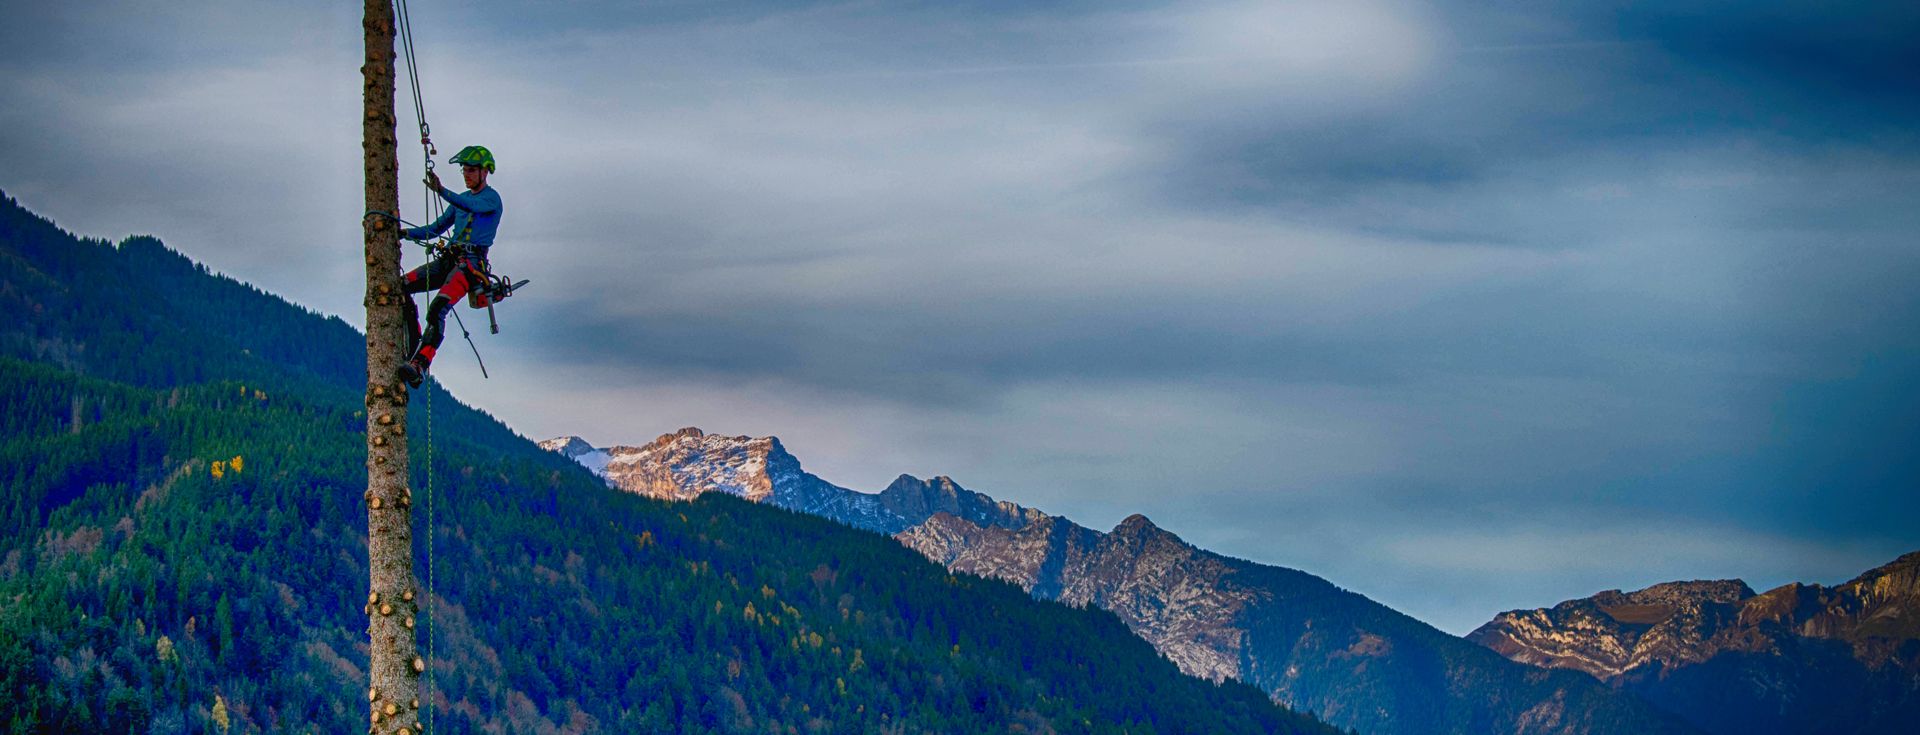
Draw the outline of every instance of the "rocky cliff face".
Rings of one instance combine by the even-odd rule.
[[[1216,681],[1239,676],[1245,635],[1236,623],[1255,593],[1230,581],[1231,568],[1220,560],[1183,543],[1137,514],[1104,535],[1059,518],[1042,515],[1021,528],[982,526],[943,512],[895,536],[904,544],[955,570],[1012,581],[1039,597],[1077,605],[1093,605],[1113,612],[1187,673]]]
[[[1696,664],[1706,652],[1705,641],[1737,619],[1741,605],[1755,594],[1740,580],[1671,582],[1630,593],[1607,591],[1586,599],[1566,602],[1551,609],[1509,612],[1470,634],[1468,638],[1514,660],[1540,666],[1580,670],[1603,680],[1643,666]]]
[[[1757,595],[1739,580],[1668,583],[1629,593],[1611,591],[1547,608],[1503,613],[1467,637],[1516,661],[1549,667],[1579,670],[1673,710],[1710,731],[1726,733],[1906,733],[1920,720],[1920,552],[1915,552],[1833,588],[1793,583]]]
[[[1816,585],[1788,584],[1759,596],[1740,608],[1739,627],[1848,643],[1857,661],[1871,668],[1903,667],[1916,670],[1915,642],[1920,640],[1920,552],[1913,552],[1831,589]]]
[[[723,492],[756,501],[763,500],[773,494],[772,480],[768,473],[770,456],[786,454],[776,439],[709,435],[696,428],[686,428],[659,437],[642,446],[615,446],[603,450],[609,458],[604,467],[595,469],[616,487],[651,497],[680,500],[690,499],[706,492]],[[541,443],[558,443],[563,454],[579,448],[565,437]]]
[[[719,437],[685,428],[639,448],[613,447],[604,474],[617,486],[657,497],[685,498],[711,491],[727,492],[885,533],[954,570],[1010,580],[1038,597],[1108,609],[1188,673],[1211,679],[1235,678],[1260,686],[1291,707],[1318,713],[1333,724],[1386,735],[1458,733],[1680,733],[1692,730],[1638,700],[1609,690],[1584,675],[1527,668],[1304,572],[1255,564],[1199,550],[1136,514],[1106,533],[962,488],[946,476],[923,480],[903,475],[878,494],[858,493],[809,475],[773,438]]]

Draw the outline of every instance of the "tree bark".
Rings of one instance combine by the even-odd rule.
[[[364,498],[368,514],[370,676],[370,733],[420,734],[420,679],[425,664],[418,656],[413,624],[425,595],[416,588],[412,555],[411,494],[408,488],[407,387],[396,378],[406,331],[399,299],[410,298],[402,292],[398,224],[389,218],[372,214],[363,219],[367,289],[365,296],[367,348],[366,430],[368,483]],[[363,149],[367,210],[396,214],[398,209],[395,97],[395,16],[390,0],[365,0],[363,26],[365,35]]]

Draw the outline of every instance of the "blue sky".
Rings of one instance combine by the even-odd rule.
[[[817,475],[872,492],[898,474],[937,475],[1104,530],[1135,511],[1211,550],[1311,571],[1460,634],[1500,611],[1674,579],[1742,577],[1759,589],[1792,580],[1834,583],[1919,546],[1920,283],[1920,9],[1899,3],[1417,4],[1390,2],[817,3],[419,3],[413,7],[429,116],[443,157],[472,142],[495,150],[506,211],[495,267],[535,284],[503,312],[503,334],[481,337],[492,381],[455,345],[435,369],[459,393],[533,438],[576,433],[598,444],[637,443],[688,424],[727,434],[778,435]],[[0,190],[86,236],[154,235],[211,266],[317,309],[359,321],[359,7],[342,2],[101,3],[0,6]],[[419,152],[402,147],[402,181],[418,178]],[[403,186],[403,209],[421,209],[417,187]]]

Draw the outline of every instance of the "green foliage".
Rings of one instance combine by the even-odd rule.
[[[364,729],[366,530],[361,337],[350,329],[208,272],[145,238],[115,246],[71,238],[7,200],[0,210],[0,306],[30,317],[0,328],[0,428],[0,727],[6,732],[356,732]],[[431,469],[420,430],[414,433],[416,558],[432,592],[419,629],[430,658],[430,733],[584,731],[687,733],[798,732],[1323,733],[1324,725],[1271,704],[1256,688],[1186,678],[1109,613],[1038,602],[1010,584],[950,573],[883,536],[724,496],[673,505],[610,490],[574,463],[539,449],[482,413],[442,396],[412,403],[414,427],[435,423]],[[86,292],[125,278],[127,295],[101,299]]]

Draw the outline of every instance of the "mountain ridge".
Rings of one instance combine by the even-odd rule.
[[[1911,552],[1833,587],[1795,582],[1757,593],[1741,580],[1703,580],[1662,583],[1632,592],[1610,590],[1544,608],[1504,612],[1468,635],[1468,639],[1514,660],[1546,667],[1580,671],[1673,710],[1715,733],[1898,732],[1891,723],[1920,722],[1920,552]]]
[[[1036,597],[1109,610],[1188,674],[1215,681],[1246,680],[1289,707],[1316,712],[1335,725],[1391,735],[1494,732],[1559,733],[1693,732],[1634,697],[1619,695],[1582,674],[1539,670],[1519,664],[1304,572],[1226,557],[1193,547],[1140,514],[1132,514],[1106,533],[967,489],[945,476],[923,481],[904,474],[880,493],[859,493],[808,474],[784,448],[757,455],[755,447],[778,448],[778,443],[730,436],[723,463],[738,467],[759,456],[766,476],[734,479],[733,484],[704,484],[713,471],[681,464],[640,469],[631,465],[661,456],[690,457],[691,452],[629,453],[632,463],[622,465],[617,447],[604,476],[617,487],[661,497],[716,491],[743,496],[764,484],[763,501],[887,534],[951,570],[1012,581]],[[685,443],[698,429],[662,434],[653,444]],[[682,487],[660,487],[661,478],[682,478]]]

